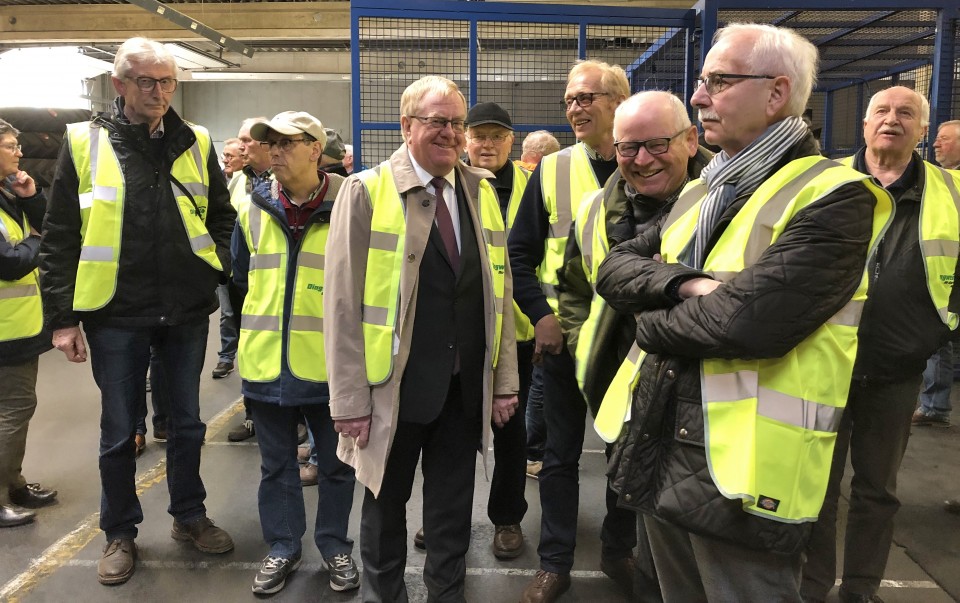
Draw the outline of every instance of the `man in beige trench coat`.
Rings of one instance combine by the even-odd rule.
[[[325,259],[324,323],[331,413],[341,437],[338,455],[356,469],[357,479],[366,486],[361,522],[361,556],[364,568],[363,601],[407,601],[404,577],[407,544],[406,511],[420,454],[423,477],[423,523],[428,549],[423,576],[432,601],[464,601],[465,554],[469,546],[476,452],[489,449],[492,422],[502,426],[516,412],[518,386],[512,308],[512,285],[499,206],[486,170],[468,167],[458,160],[465,143],[466,101],[453,81],[430,75],[408,86],[401,99],[401,128],[405,143],[386,162],[346,180],[335,204]]]

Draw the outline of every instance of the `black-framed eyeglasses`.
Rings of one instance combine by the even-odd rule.
[[[288,152],[293,148],[296,143],[305,143],[309,144],[315,141],[304,138],[292,139],[288,138],[282,138],[275,141],[260,141],[259,143],[260,147],[266,151],[270,151],[274,146],[278,147],[283,152]]]
[[[174,78],[164,78],[158,79],[145,76],[141,76],[133,77],[127,76],[127,79],[134,81],[141,92],[152,92],[158,84],[162,93],[171,93],[175,91],[178,84],[178,80]]]
[[[685,128],[670,137],[661,137],[653,138],[641,141],[621,141],[613,143],[617,152],[621,157],[632,158],[637,156],[641,147],[645,148],[650,155],[660,155],[667,152],[673,139],[687,131]]]
[[[507,140],[511,136],[508,134],[495,134],[491,135],[481,134],[468,134],[468,138],[473,142],[483,144],[489,141],[495,144],[500,144]]]
[[[733,83],[727,80],[735,79],[741,80],[746,79],[775,79],[776,76],[764,75],[712,73],[696,80],[696,89],[704,85],[708,95],[712,96],[720,93]]]
[[[22,144],[17,144],[12,143],[10,144],[4,144],[0,145],[3,148],[13,153],[22,152]]]
[[[601,96],[609,96],[611,93],[601,92],[582,92],[570,97],[565,97],[561,103],[565,109],[569,110],[575,101],[581,108],[586,108],[592,105],[596,97]]]
[[[413,115],[409,115],[408,117],[416,119],[430,129],[435,130],[443,130],[449,124],[455,133],[464,133],[466,128],[466,122],[462,119],[449,119],[441,117],[437,117],[433,116],[429,117]]]

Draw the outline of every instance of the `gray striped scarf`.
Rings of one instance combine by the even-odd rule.
[[[783,155],[810,131],[799,117],[791,116],[768,127],[765,132],[732,158],[724,151],[716,154],[699,176],[708,187],[708,195],[702,203],[692,248],[691,267],[702,270],[706,257],[706,247],[714,230],[724,212],[737,196],[753,193],[768,176],[773,166],[780,161]],[[685,255],[689,257],[690,249],[689,245]]]

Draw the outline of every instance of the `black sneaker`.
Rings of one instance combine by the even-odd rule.
[[[299,553],[293,558],[287,558],[268,555],[262,562],[260,568],[255,577],[251,592],[259,594],[272,594],[278,592],[284,587],[287,576],[300,567],[302,559]]]
[[[329,584],[332,589],[339,592],[355,589],[359,587],[360,581],[360,577],[358,569],[352,557],[348,554],[340,554],[329,557],[323,558],[323,563],[329,573],[330,580]]]
[[[228,441],[235,442],[243,441],[252,437],[255,435],[255,430],[253,421],[250,419],[246,419],[242,423],[231,430],[228,434]]]
[[[167,442],[167,430],[166,426],[154,426],[153,431],[153,440],[158,443],[163,443]]]
[[[233,372],[234,368],[234,362],[219,362],[213,370],[212,373],[212,377],[215,379],[221,379],[226,377]]]

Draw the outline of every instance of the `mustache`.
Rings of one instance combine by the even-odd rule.
[[[715,112],[710,110],[702,109],[698,111],[698,117],[699,121],[711,120],[720,121],[720,116]]]

